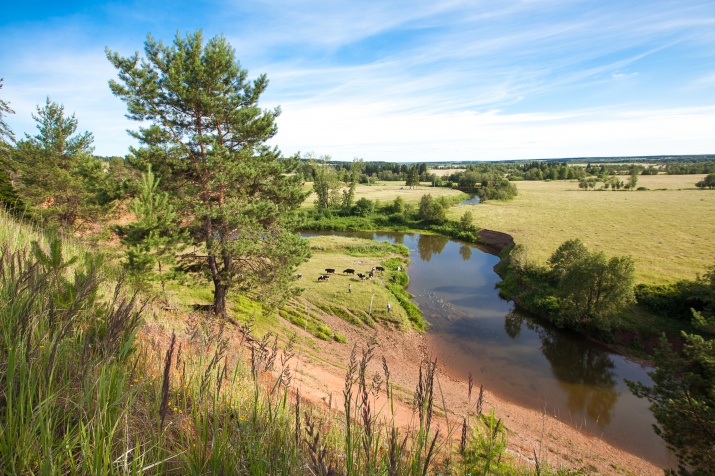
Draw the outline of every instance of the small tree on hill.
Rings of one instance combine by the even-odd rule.
[[[86,220],[94,219],[102,208],[98,206],[93,188],[103,174],[102,166],[97,159],[93,157],[93,136],[90,132],[77,133],[77,120],[74,114],[68,117],[64,114],[64,106],[47,99],[45,105],[37,108],[37,115],[33,114],[39,132],[34,137],[26,134],[24,139],[17,142],[17,147],[13,154],[15,167],[19,178],[17,191],[22,200],[33,208],[43,218],[56,221],[60,226],[71,227],[82,225]]]
[[[175,255],[180,250],[182,243],[188,236],[179,228],[176,211],[169,201],[168,193],[158,191],[159,181],[152,172],[150,164],[146,173],[142,175],[139,185],[139,194],[132,203],[131,211],[135,217],[135,221],[125,226],[117,226],[116,231],[121,241],[127,247],[127,267],[133,275],[140,278],[151,272],[154,266],[157,265],[163,288],[164,288],[163,265],[174,261]]]

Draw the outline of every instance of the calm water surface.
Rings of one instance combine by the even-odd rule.
[[[506,399],[527,407],[544,411],[585,432],[600,437],[614,445],[661,466],[675,465],[662,440],[654,433],[652,426],[655,421],[648,408],[648,402],[637,398],[627,388],[624,379],[652,384],[647,369],[573,333],[553,327],[546,322],[515,311],[513,305],[499,297],[494,285],[501,280],[492,268],[500,259],[471,245],[436,236],[387,233],[335,233],[345,236],[356,236],[401,243],[411,250],[409,271],[410,283],[409,289],[430,323],[429,336],[438,349],[441,367],[454,376],[465,381],[470,370],[477,384]]]

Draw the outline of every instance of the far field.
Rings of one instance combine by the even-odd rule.
[[[493,201],[477,205],[452,207],[448,212],[449,219],[458,219],[467,210],[471,210],[477,226],[511,234],[517,243],[527,246],[529,258],[543,263],[559,245],[569,238],[581,238],[590,249],[603,251],[608,255],[630,255],[636,259],[636,272],[638,282],[659,283],[671,282],[681,279],[691,279],[715,263],[715,191],[697,189],[694,185],[703,175],[659,175],[639,177],[638,186],[648,187],[649,191],[582,191],[576,181],[517,181],[519,194],[513,201],[503,202]]]
[[[398,196],[403,198],[408,203],[418,203],[423,195],[430,194],[436,198],[444,196],[456,196],[464,193],[457,190],[440,187],[431,187],[427,181],[414,189],[410,189],[401,182],[389,182],[381,181],[374,185],[357,185],[355,196],[355,202],[361,198],[366,198],[374,201],[377,200],[384,204],[394,201]],[[316,199],[315,193],[311,193],[302,204],[302,208],[312,208]],[[305,184],[305,191],[312,189],[312,182]]]

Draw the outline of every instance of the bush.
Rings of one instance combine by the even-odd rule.
[[[705,303],[702,299],[700,290],[701,286],[695,281],[682,280],[674,284],[661,285],[639,284],[635,287],[635,296],[639,305],[644,307],[650,311],[657,314],[674,319],[685,321],[690,321],[692,315],[691,308],[700,311],[704,309]]]

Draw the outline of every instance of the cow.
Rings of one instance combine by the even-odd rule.
[[[354,275],[355,274],[355,270],[353,269],[346,269],[342,272],[345,274],[350,274]]]
[[[318,281],[328,281],[330,277],[329,275],[321,275],[318,277]]]
[[[368,274],[368,276],[371,280],[374,276],[374,271],[371,270]]]
[[[326,273],[331,274],[335,273],[335,269],[333,268],[327,268],[325,269]]]
[[[376,266],[378,267],[373,268],[379,271],[384,272],[385,270],[385,268],[381,266]]]
[[[302,279],[303,276],[302,273],[298,273],[300,274],[297,274],[297,279]]]
[[[362,273],[357,273],[357,275],[361,280],[365,280],[366,279],[366,275]]]

